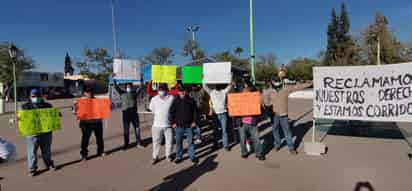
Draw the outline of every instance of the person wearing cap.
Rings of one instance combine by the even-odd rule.
[[[248,157],[249,153],[249,152],[246,145],[247,139],[247,135],[250,135],[250,141],[254,147],[254,151],[257,159],[260,160],[265,160],[265,155],[264,157],[262,146],[259,139],[259,134],[257,125],[258,121],[257,121],[259,116],[242,116],[241,119],[241,125],[238,130],[239,132],[240,141],[241,153],[241,157],[246,159]],[[246,93],[251,91],[255,91],[253,87],[245,83],[244,87],[242,91]]]
[[[114,78],[113,80],[115,89],[117,92],[121,97],[122,106],[121,107],[122,113],[123,129],[124,141],[123,150],[126,150],[129,146],[129,144],[130,124],[132,124],[134,129],[136,140],[136,147],[138,148],[142,148],[143,146],[141,143],[141,136],[139,123],[138,108],[137,104],[138,94],[141,92],[142,88],[139,88],[136,90],[133,89],[133,84],[131,83],[127,83],[126,86],[126,90],[121,89],[118,85],[116,80]]]
[[[52,137],[52,131],[47,133],[43,133],[27,137],[27,159],[29,171],[29,176],[35,176],[37,173],[37,152],[40,147],[42,155],[43,160],[47,170],[51,169],[56,170],[54,163],[52,159],[51,151]],[[52,108],[52,105],[46,102],[42,99],[42,95],[39,89],[32,89],[30,93],[30,100],[26,103],[21,106],[21,110],[28,110],[37,109]]]
[[[80,120],[79,122],[79,126],[81,130],[82,135],[81,140],[81,149],[80,153],[82,161],[86,161],[88,158],[88,147],[90,138],[92,133],[94,133],[96,139],[97,149],[97,156],[105,156],[104,150],[103,129],[103,123],[102,119],[92,119],[88,120]],[[92,88],[85,88],[84,92],[84,96],[79,99],[95,99],[94,94],[94,92]]]
[[[222,85],[216,85],[216,87],[212,89],[207,86],[209,85],[203,84],[203,87],[205,91],[209,94],[213,109],[213,110],[216,115],[215,120],[214,119],[215,126],[213,129],[213,133],[214,139],[213,148],[214,150],[218,148],[218,138],[219,132],[218,128],[220,127],[221,128],[223,133],[222,136],[223,141],[223,145],[226,151],[230,151],[229,140],[228,141],[227,119],[226,98],[228,93],[233,85],[229,84],[223,88]]]
[[[169,119],[169,111],[173,101],[174,97],[168,94],[167,90],[167,86],[164,84],[160,84],[158,88],[158,95],[152,98],[149,105],[149,109],[153,112],[154,116],[152,128],[153,151],[152,158],[152,164],[156,164],[159,160],[159,155],[162,139],[164,135],[165,138],[165,151],[166,157],[169,161],[173,161],[171,156],[173,143],[173,133]]]
[[[187,138],[189,158],[193,163],[197,163],[197,160],[195,156],[195,150],[193,142],[193,128],[195,128],[198,120],[198,112],[196,103],[194,99],[189,96],[186,92],[185,88],[183,86],[179,86],[179,90],[178,95],[174,100],[171,106],[169,114],[172,126],[175,130],[176,138],[176,156],[175,163],[177,164],[182,161],[183,150],[182,141],[184,134],[186,134]]]
[[[288,109],[288,99],[289,95],[295,91],[302,90],[309,87],[313,84],[311,83],[307,83],[293,86],[283,87],[281,81],[279,77],[273,77],[272,81],[271,83],[272,87],[268,88],[263,95],[263,102],[266,107],[271,106],[273,111],[273,130],[272,128],[274,139],[274,149],[279,152],[281,144],[280,129],[282,129],[285,136],[286,142],[288,147],[291,154],[295,155],[297,154],[292,138],[292,134],[289,126]]]

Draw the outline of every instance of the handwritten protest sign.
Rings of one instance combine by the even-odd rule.
[[[163,83],[172,84],[176,82],[176,66],[168,66],[156,65],[152,65],[152,81],[155,83]]]
[[[49,108],[45,109],[19,110],[18,117],[19,121],[18,122],[19,132],[21,136],[31,136],[54,131],[61,129],[61,123],[59,110],[55,108]]]
[[[140,81],[141,77],[141,65],[140,61],[136,60],[124,59],[114,59],[113,62],[113,67],[114,79],[119,80],[131,80]]]
[[[203,82],[209,84],[227,84],[231,82],[231,62],[223,62],[219,63],[205,63],[203,66]]]
[[[183,84],[201,84],[202,82],[203,69],[202,66],[186,66],[182,67],[182,80]]]
[[[106,98],[98,98],[92,99],[82,98],[77,100],[76,107],[76,115],[78,120],[84,120],[101,119],[105,119],[110,118],[111,114],[111,104],[110,99]]]
[[[261,100],[259,92],[250,92],[246,93],[234,93],[228,94],[228,106],[229,116],[235,117],[238,116],[247,116],[260,115],[261,113],[261,109],[260,105]]]
[[[330,67],[314,67],[314,114],[315,118],[337,119],[344,120],[388,121],[395,121],[412,122],[412,63],[406,63],[402,64],[373,66]]]

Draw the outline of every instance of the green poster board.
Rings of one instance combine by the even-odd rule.
[[[185,66],[183,67],[182,68],[182,78],[183,84],[201,84],[202,82],[203,71],[203,67],[201,66]]]
[[[61,129],[61,123],[59,110],[55,108],[49,108],[45,109],[20,110],[18,113],[18,122],[19,132],[21,136],[31,136],[54,131]]]

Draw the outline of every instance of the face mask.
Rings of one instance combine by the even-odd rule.
[[[32,97],[31,100],[32,103],[36,104],[40,103],[41,99],[41,98],[36,97]]]
[[[126,88],[126,92],[129,93],[133,90],[130,88]]]
[[[159,91],[158,94],[163,97],[166,96],[166,92],[164,91]]]

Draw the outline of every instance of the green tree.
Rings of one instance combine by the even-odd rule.
[[[9,55],[8,49],[10,44],[5,42],[1,42],[3,43],[0,43],[0,82],[4,83],[5,87],[5,94],[1,96],[3,96],[3,99],[7,94],[8,96],[8,92],[11,88],[13,81],[13,66],[12,61]],[[26,71],[35,68],[34,62],[31,58],[25,54],[24,50],[20,49],[19,48],[18,55],[16,62],[16,74],[17,80],[21,74]]]
[[[272,54],[267,54],[269,55],[258,56],[255,71],[256,80],[259,81],[267,81],[271,80],[274,76],[277,76],[278,72],[278,68],[276,67],[277,63],[277,61],[276,57]]]
[[[242,52],[243,54],[243,49],[241,47],[237,47],[234,51],[235,55],[236,54],[239,58]]]
[[[232,62],[233,65],[248,70],[250,69],[249,64],[249,63],[248,59],[244,59],[237,57],[230,52],[228,51],[224,51],[218,53],[213,56],[212,56],[216,61],[223,62]]]
[[[82,61],[80,61],[76,62],[76,65],[79,70],[81,75],[85,75],[92,79],[98,80],[101,81],[106,82],[108,81],[108,77],[112,74],[113,70],[113,57],[108,53],[107,49],[103,48],[99,48],[93,49],[86,48],[84,51],[84,57]]]
[[[328,65],[326,66],[332,65],[337,62],[338,42],[337,36],[338,30],[338,17],[337,17],[335,9],[333,7],[332,11],[332,15],[331,22],[328,26],[327,39],[327,48],[325,54],[324,65]]]
[[[380,56],[381,62],[384,64],[392,64],[407,61],[407,58],[403,58],[402,54],[405,48],[394,36],[388,29],[388,21],[386,17],[378,13],[377,13],[375,17],[375,23],[369,25],[363,35],[363,50],[367,56],[368,64],[377,64],[377,60],[378,40],[380,41],[380,47],[381,51]]]
[[[173,55],[173,50],[169,48],[156,48],[151,51],[150,55],[149,55],[144,58],[144,62],[146,63],[163,65],[167,65],[172,63],[172,62],[171,58],[175,55]]]
[[[195,41],[191,40],[187,40],[184,45],[182,52],[182,55],[186,57],[190,56],[192,60],[198,60],[204,58],[205,58],[205,52],[201,49],[199,44]]]
[[[66,53],[64,65],[65,65],[64,69],[65,73],[66,76],[66,74],[73,75],[74,71],[74,68],[73,68],[71,59],[68,53]]]
[[[287,66],[287,78],[293,80],[311,80],[313,79],[313,75],[312,70],[314,65],[319,65],[320,63],[319,61],[315,59],[305,58],[299,58],[297,59],[291,60]]]

